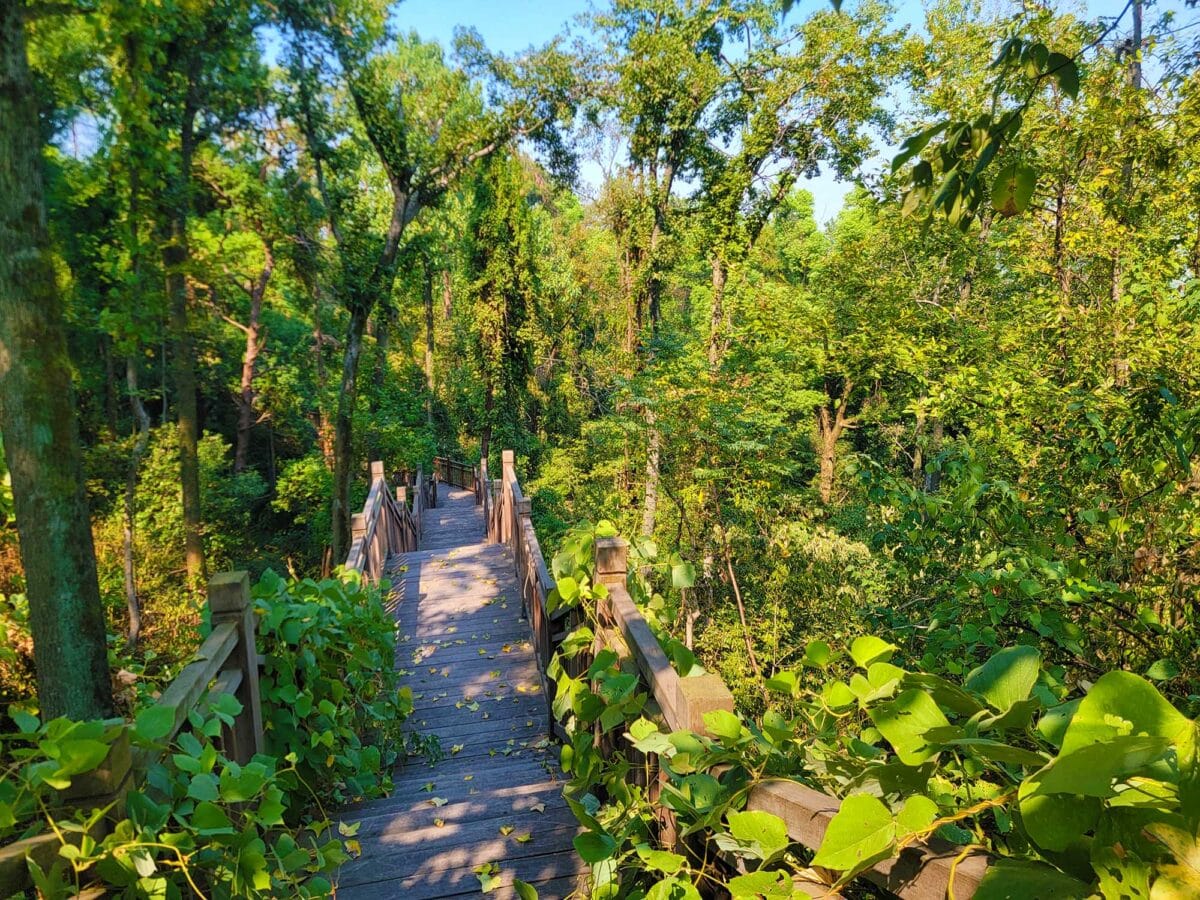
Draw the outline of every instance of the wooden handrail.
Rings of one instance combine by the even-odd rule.
[[[353,515],[351,521],[352,543],[344,564],[346,569],[356,571],[369,583],[376,583],[383,577],[390,555],[413,551],[419,548],[424,510],[435,505],[436,485],[434,480],[426,478],[422,468],[418,467],[410,507],[407,486],[397,487],[394,496],[389,489],[383,463],[376,461],[371,463],[371,484],[362,512]]]
[[[213,629],[187,664],[153,704],[171,710],[171,727],[159,743],[166,747],[188,724],[189,713],[205,700],[229,692],[242,703],[242,710],[230,726],[223,727],[221,742],[225,755],[243,765],[264,749],[256,637],[256,620],[246,571],[215,574],[207,589]],[[100,841],[125,814],[125,796],[143,782],[151,766],[161,758],[162,751],[144,750],[132,751],[127,731],[113,744],[106,759],[93,771],[76,777],[59,798],[67,807],[87,810],[109,808],[105,817],[97,823],[89,837]],[[26,859],[31,858],[47,869],[59,857],[60,837],[52,832],[0,847],[0,896],[10,896],[33,888]],[[77,843],[81,835],[71,833],[67,838]]]
[[[434,458],[434,472],[441,481],[464,490],[470,490],[479,495],[479,485],[477,467],[469,463],[439,456]]]
[[[705,735],[704,714],[716,710],[735,711],[734,698],[720,677],[712,674],[680,678],[627,589],[628,568],[627,543],[615,537],[595,540],[595,578],[608,589],[608,596],[599,606],[598,644],[614,649],[633,663],[659,710],[663,723],[672,731],[684,729]],[[481,466],[479,491],[489,542],[508,544],[512,551],[517,575],[521,579],[523,607],[533,630],[538,667],[556,735],[567,738],[552,712],[554,683],[545,677],[545,668],[561,641],[578,621],[574,609],[567,614],[568,621],[557,624],[566,610],[553,617],[546,612],[545,602],[555,584],[547,568],[532,525],[530,500],[525,498],[515,472],[513,452],[505,450],[501,478],[488,484],[485,464]],[[911,846],[898,858],[882,861],[861,875],[906,900],[938,900],[947,896],[952,868],[954,897],[966,900],[974,895],[991,859],[983,852],[970,852],[955,864],[962,849],[938,839]],[[829,823],[840,807],[840,800],[797,781],[774,779],[753,786],[746,808],[774,813],[783,820],[793,841],[813,849],[820,846]],[[659,809],[664,839],[674,841],[673,820],[667,809]],[[572,676],[581,673],[588,664],[578,659],[564,662]]]

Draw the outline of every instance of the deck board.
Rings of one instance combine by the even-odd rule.
[[[503,545],[485,545],[482,515],[471,493],[440,485],[438,506],[425,512],[421,549],[389,560],[390,599],[399,627],[396,664],[414,695],[413,725],[423,734],[437,734],[443,756],[431,764],[423,758],[409,759],[395,771],[393,795],[343,809],[343,821],[360,823],[361,854],[339,872],[338,896],[358,900],[461,897],[480,894],[475,868],[491,862],[499,866],[502,885],[488,897],[513,898],[513,876],[535,885],[542,900],[572,896],[586,868],[571,844],[580,829],[562,797],[562,782],[527,624],[524,619],[510,551]]]

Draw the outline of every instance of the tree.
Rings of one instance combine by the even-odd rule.
[[[359,365],[368,321],[377,305],[389,296],[395,280],[397,259],[406,230],[421,212],[433,205],[475,165],[519,136],[538,137],[557,147],[554,126],[567,112],[570,96],[559,88],[565,71],[560,54],[552,50],[516,65],[487,55],[475,39],[464,39],[464,48],[478,69],[486,67],[518,92],[497,108],[485,108],[466,73],[446,67],[440,48],[411,36],[397,40],[391,50],[386,49],[385,9],[377,7],[345,29],[340,19],[315,17],[295,6],[287,8],[288,23],[295,38],[290,65],[307,152],[312,156],[315,178],[339,255],[338,294],[349,315],[335,425],[335,468],[333,510],[333,552],[337,559],[348,549],[350,481],[354,459],[353,420],[357,402]],[[343,78],[353,107],[352,127],[356,138],[353,148],[331,148],[330,117],[318,89],[320,71]],[[388,209],[383,216],[359,203],[357,163],[366,159],[390,194]],[[315,54],[306,42],[310,37],[322,42]]]
[[[3,435],[29,597],[40,705],[45,716],[90,719],[111,716],[114,708],[108,672],[106,632],[99,592],[88,506],[86,501],[73,386],[64,330],[62,302],[46,222],[38,108],[27,59],[23,3],[0,3],[0,431]]]

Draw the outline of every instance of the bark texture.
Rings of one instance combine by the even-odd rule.
[[[12,481],[16,519],[27,586],[39,699],[43,717],[102,718],[113,714],[104,617],[98,586],[89,513],[86,500],[73,385],[46,220],[39,126],[22,20],[24,4],[0,2],[0,425]]]

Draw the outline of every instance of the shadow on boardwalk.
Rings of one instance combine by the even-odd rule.
[[[396,770],[393,796],[341,811],[343,821],[360,823],[361,856],[341,869],[337,896],[349,898],[437,898],[480,894],[476,868],[495,863],[502,883],[489,897],[513,897],[513,876],[534,885],[543,900],[570,896],[586,866],[573,850],[572,839],[580,829],[561,796],[562,784],[527,624],[521,617],[520,596],[508,547],[484,544],[483,518],[471,493],[441,485],[437,508],[427,511],[420,551],[395,556],[388,564],[393,585],[392,601],[400,628],[396,663],[415,696],[414,727],[440,741],[442,758],[433,765],[416,758]]]

